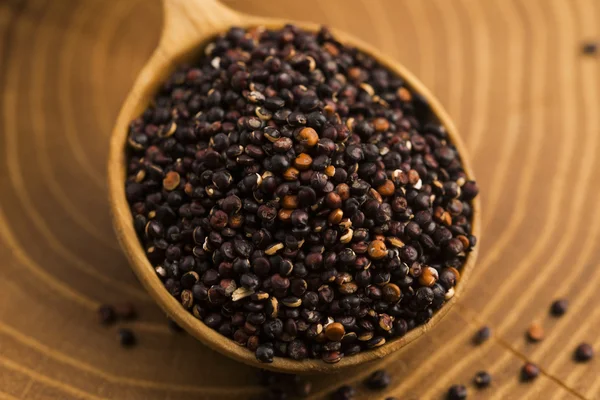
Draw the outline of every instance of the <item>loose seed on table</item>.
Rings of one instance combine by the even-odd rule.
[[[473,381],[476,387],[480,388],[484,388],[488,387],[491,383],[492,379],[490,374],[488,372],[484,371],[480,371],[476,373],[476,374]]]
[[[581,362],[586,362],[592,359],[594,355],[594,353],[593,349],[591,345],[587,343],[580,343],[575,350],[574,356],[576,361]]]
[[[450,387],[447,393],[447,399],[450,400],[462,400],[467,398],[467,389],[464,385],[460,384],[457,384]]]
[[[365,380],[365,384],[369,389],[374,390],[382,390],[388,387],[391,381],[390,375],[384,370],[378,370],[373,373]]]
[[[544,331],[543,327],[538,323],[536,322],[531,324],[527,331],[527,336],[529,340],[533,342],[537,342],[541,341],[544,337]]]
[[[312,358],[333,363],[358,352],[380,346],[427,322],[444,303],[452,298],[464,264],[477,241],[471,234],[472,202],[479,191],[477,184],[466,176],[458,152],[433,113],[403,81],[367,55],[337,41],[326,27],[312,33],[290,25],[279,30],[234,28],[215,39],[195,64],[181,66],[165,83],[144,113],[130,124],[126,146],[128,166],[125,191],[138,237],[159,279],[184,308],[214,330],[254,352],[258,360],[271,363],[275,355],[300,360]]]
[[[344,385],[336,390],[331,396],[331,400],[351,400],[355,398],[356,394],[356,390],[352,387],[348,385]]]
[[[550,309],[550,313],[555,317],[559,317],[565,314],[568,308],[568,301],[565,299],[558,299],[553,302]]]
[[[591,41],[589,42],[585,42],[582,46],[582,53],[586,55],[593,55],[597,54],[598,49],[598,45],[597,42],[593,42]]]
[[[97,313],[99,322],[102,324],[107,325],[114,323],[116,320],[116,313],[114,307],[109,305],[101,305],[98,309]]]
[[[539,376],[540,371],[538,366],[532,363],[528,362],[522,367],[521,372],[521,380],[524,381],[531,381],[535,379]]]
[[[130,347],[134,346],[137,342],[136,336],[134,334],[130,329],[123,328],[118,330],[118,336],[120,343],[123,347]]]
[[[488,326],[484,326],[478,330],[475,334],[473,338],[473,343],[476,345],[480,345],[487,341],[491,336],[491,330]]]

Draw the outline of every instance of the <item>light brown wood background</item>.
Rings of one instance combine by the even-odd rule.
[[[250,13],[326,23],[359,36],[407,65],[434,91],[455,120],[469,148],[482,191],[484,230],[480,259],[467,293],[442,323],[427,336],[378,365],[337,376],[314,377],[315,393],[321,397],[340,384],[360,381],[374,369],[384,366],[394,372],[393,383],[385,395],[408,399],[439,399],[451,383],[468,383],[471,398],[516,399],[600,399],[600,357],[585,366],[571,360],[573,348],[583,340],[593,343],[600,353],[600,246],[600,181],[600,59],[579,54],[582,40],[600,38],[600,2],[589,0],[335,0],[320,1],[228,0],[230,7]],[[109,135],[119,107],[136,75],[157,43],[161,22],[161,5],[155,0],[3,0],[0,9],[0,399],[240,399],[259,393],[254,371],[218,355],[187,336],[170,333],[163,315],[136,281],[119,250],[111,228],[106,197],[105,169]],[[139,336],[139,347],[128,350],[119,348],[115,327],[105,328],[96,323],[95,310],[100,303],[132,300],[140,309],[141,319],[130,324]],[[525,359],[538,362],[544,372],[535,383],[520,384],[517,376]],[[547,338],[539,344],[527,344],[523,332],[534,319],[546,327]],[[476,370],[487,369],[494,375],[492,388],[476,393],[470,382]],[[552,299],[564,296],[572,302],[570,312],[559,320],[547,316]],[[471,335],[485,322],[495,330],[493,339],[477,349],[470,344]],[[361,398],[380,398],[361,389]]]

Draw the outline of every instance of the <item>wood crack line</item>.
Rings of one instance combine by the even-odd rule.
[[[582,394],[562,381],[556,376],[550,373],[544,368],[536,363],[541,373],[546,377],[551,380],[571,394],[576,397],[583,400],[590,400]],[[526,355],[522,353],[508,342],[501,338],[492,330],[491,339],[501,347],[512,353],[515,357],[519,358],[525,362],[529,362],[534,363],[534,361],[529,359]],[[475,313],[460,303],[453,305],[461,311],[461,315],[470,325],[479,326],[486,325],[484,321],[480,320],[475,314]]]

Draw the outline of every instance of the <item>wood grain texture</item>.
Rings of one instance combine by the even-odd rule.
[[[359,383],[361,398],[440,399],[451,383],[469,383],[476,370],[487,369],[495,376],[492,388],[480,393],[470,386],[470,398],[517,399],[600,399],[600,360],[582,366],[571,361],[573,348],[584,339],[600,349],[600,302],[596,292],[600,282],[599,213],[598,204],[600,106],[599,59],[580,55],[581,41],[600,37],[600,4],[593,0],[337,0],[321,1],[227,0],[229,6],[252,14],[325,23],[360,37],[406,65],[438,96],[457,124],[471,154],[483,194],[483,238],[480,257],[466,293],[449,315],[428,335],[379,364],[335,376],[315,377],[316,395],[321,397],[343,382],[358,382],[372,370],[384,366],[396,372],[392,386],[382,395],[365,392]],[[0,325],[0,399],[241,399],[259,393],[254,371],[213,352],[188,336],[169,333],[162,313],[134,278],[114,238],[108,213],[105,178],[109,134],[123,99],[137,74],[158,42],[162,16],[159,2],[140,0],[110,2],[99,0],[11,0],[0,2]],[[130,324],[139,335],[140,347],[126,351],[118,347],[115,328],[98,327],[94,311],[99,303],[131,300],[140,308],[141,319]],[[544,373],[535,383],[519,384],[518,371],[526,358],[539,363]],[[531,321],[538,320],[546,328],[547,338],[539,344],[527,344],[523,333]],[[494,339],[477,349],[469,343],[473,332],[484,322],[494,328]],[[559,320],[548,316],[548,304],[560,295],[571,299],[570,312]]]

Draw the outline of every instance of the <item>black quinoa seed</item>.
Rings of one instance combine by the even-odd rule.
[[[269,363],[273,362],[274,353],[273,346],[271,345],[266,344],[258,346],[258,347],[255,354],[256,354],[256,358],[260,361],[265,363]]]
[[[478,345],[480,345],[487,341],[491,336],[491,329],[487,326],[483,326],[477,331],[473,337],[473,344]]]
[[[114,323],[116,320],[116,313],[114,307],[110,305],[101,305],[98,309],[97,313],[99,322],[104,325],[108,325]]]
[[[118,336],[120,344],[124,347],[132,347],[137,343],[137,339],[133,332],[129,329],[123,328],[118,330]]]
[[[365,380],[365,384],[369,389],[374,390],[381,390],[387,388],[391,382],[391,378],[389,374],[384,370],[378,370],[373,373]]]
[[[467,256],[478,241],[471,234],[472,200],[480,193],[477,184],[466,176],[459,153],[421,95],[369,56],[336,40],[327,28],[311,33],[290,25],[278,30],[233,28],[206,46],[203,58],[181,67],[165,82],[147,110],[130,124],[126,145],[127,173],[125,189],[136,231],[143,248],[168,292],[197,318],[216,331],[253,351],[261,362],[272,362],[274,356],[302,359],[311,358],[333,363],[353,354],[381,345],[426,322],[452,297]],[[323,343],[324,330],[333,321],[338,322],[327,340]]]
[[[344,385],[336,390],[331,396],[331,400],[350,400],[354,399],[356,395],[356,391],[353,387],[346,385]]]
[[[593,358],[594,354],[594,353],[593,349],[591,345],[587,343],[580,343],[575,350],[574,357],[576,361],[581,362],[587,362]]]
[[[587,42],[583,43],[582,48],[582,53],[586,55],[593,55],[597,54],[598,48],[598,44],[599,43],[590,41],[591,42]]]
[[[488,372],[484,371],[481,371],[477,372],[473,380],[474,385],[479,388],[484,388],[488,387],[491,383],[492,382],[492,378],[490,374]]]
[[[259,370],[259,384],[268,388],[267,398],[304,398],[310,395],[312,388],[312,382],[298,375],[281,373],[264,370]],[[257,397],[257,400],[265,398],[263,397]]]
[[[558,317],[562,316],[563,315],[567,312],[568,308],[568,301],[565,299],[558,299],[553,302],[550,308],[550,312],[553,316]]]
[[[450,400],[462,400],[467,398],[467,389],[464,385],[460,384],[458,384],[450,387],[447,393],[447,399]]]

